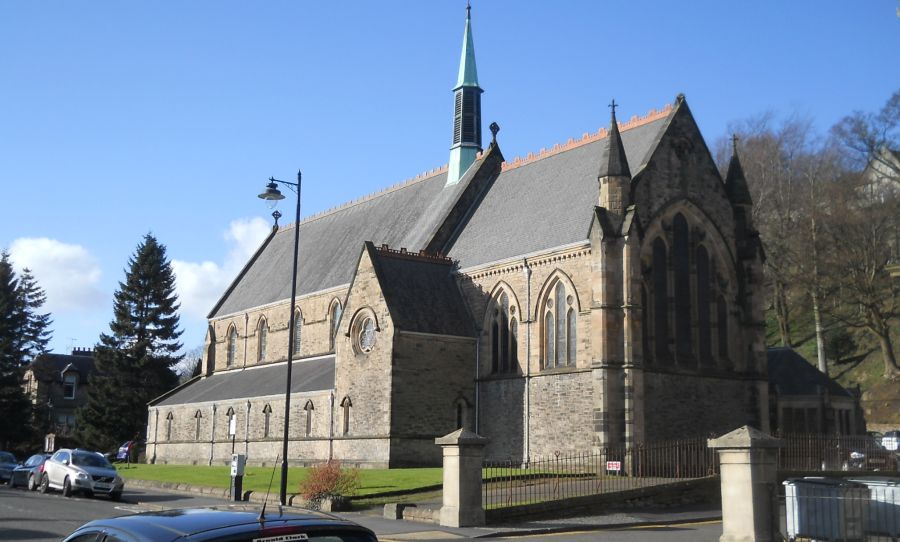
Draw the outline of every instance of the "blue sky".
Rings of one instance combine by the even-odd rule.
[[[112,317],[112,295],[139,240],[150,231],[167,247],[177,273],[186,350],[202,344],[207,313],[270,226],[269,212],[256,197],[270,175],[291,181],[303,169],[303,215],[315,213],[393,185],[448,162],[453,95],[463,31],[465,0],[287,2],[195,1],[130,2],[7,1],[0,3],[0,247],[10,251],[17,266],[29,266],[49,295],[47,309],[53,313],[54,351],[93,345]],[[726,134],[728,124],[765,112],[808,115],[822,132],[852,110],[877,110],[900,85],[898,0],[758,2],[544,1],[474,0],[472,16],[485,128],[493,120],[502,126],[498,139],[507,160],[606,126],[610,99],[620,102],[619,120],[662,107],[683,91],[711,147]]]

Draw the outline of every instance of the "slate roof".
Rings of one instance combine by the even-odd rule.
[[[770,390],[782,396],[802,396],[819,395],[821,390],[827,389],[831,396],[842,396],[853,397],[850,393],[836,382],[825,375],[793,349],[785,347],[767,349],[768,374]]]
[[[454,267],[450,259],[399,253],[391,249],[377,248],[367,243],[379,283],[395,327],[402,330],[453,336],[474,336],[475,332],[463,298],[453,276]]]
[[[461,182],[443,191],[446,178],[445,171],[372,196],[333,211],[301,220],[300,234],[297,294],[302,295],[350,283],[364,241],[371,240],[379,244],[386,243],[398,248],[402,246],[417,251],[420,247],[406,245],[406,238],[415,227],[425,229],[431,224],[422,224],[421,219],[426,216],[425,222],[438,219],[436,213],[427,215],[426,211],[434,207],[430,204],[436,200],[452,199],[449,193],[464,189]],[[290,295],[291,260],[293,252],[294,224],[279,230],[262,252],[239,277],[233,290],[227,293],[210,314],[210,318],[231,314],[250,308],[288,299]]]
[[[598,172],[603,161],[607,160],[608,146],[606,137],[582,146],[551,155],[515,168],[508,168],[503,171],[470,218],[458,237],[447,252],[463,268],[536,252],[586,240],[591,222],[593,209],[599,198]],[[656,120],[621,132],[628,164],[639,165],[632,172],[636,176],[645,164],[668,117],[663,116]]]
[[[449,250],[449,255],[464,267],[500,260],[585,240],[599,192],[597,175],[601,162],[607,158],[606,137],[598,137],[585,144],[578,142],[548,156],[507,165],[474,211]],[[417,252],[429,241],[428,236],[444,219],[473,176],[471,168],[465,180],[445,188],[446,170],[407,183],[322,214],[301,221],[297,294],[302,295],[348,284],[352,278],[364,241]],[[289,299],[294,229],[292,225],[280,229],[243,271],[209,314],[210,319]],[[666,109],[632,127],[624,125],[621,135],[627,157],[635,175],[643,168],[671,113]]]
[[[62,381],[61,372],[71,365],[71,370],[77,371],[83,382],[88,381],[95,370],[95,366],[93,358],[90,354],[86,355],[70,355],[49,353],[38,356],[29,366],[36,378],[41,381]]]
[[[284,395],[285,389],[286,363],[277,363],[272,365],[258,366],[246,369],[218,372],[208,377],[195,380],[152,402],[152,406],[172,406],[192,403],[230,400],[273,395]],[[292,366],[291,391],[295,393],[329,390],[334,388],[334,376],[335,370],[334,355],[322,358],[295,361]]]

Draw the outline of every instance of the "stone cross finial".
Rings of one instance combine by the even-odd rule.
[[[489,125],[489,129],[492,135],[492,144],[496,144],[496,136],[500,129],[499,125],[495,122],[493,122]]]
[[[611,108],[612,114],[614,117],[615,115],[615,110],[617,106],[619,106],[620,105],[616,103],[614,99],[613,99],[611,103],[607,106]]]
[[[272,214],[272,215],[274,219],[274,227],[277,228],[278,226],[278,221],[281,216],[282,216],[280,212],[276,209]]]
[[[733,152],[736,154],[737,150],[737,145],[739,138],[736,133],[732,135]]]

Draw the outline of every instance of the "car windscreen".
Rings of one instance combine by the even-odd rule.
[[[7,452],[0,452],[0,463],[16,463],[16,458],[11,454]]]
[[[113,468],[111,464],[103,457],[97,454],[83,453],[74,453],[72,459],[72,463],[75,465],[85,467]]]

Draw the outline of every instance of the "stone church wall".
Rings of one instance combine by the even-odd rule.
[[[215,371],[223,370],[227,368],[227,337],[230,326],[234,324],[238,335],[237,352],[233,368],[283,361],[287,359],[289,336],[290,310],[290,299],[279,303],[258,308],[212,321],[215,333]],[[294,359],[323,355],[333,351],[330,333],[332,328],[330,309],[335,300],[341,303],[346,299],[347,289],[342,288],[296,298],[296,304],[302,314],[301,343],[299,355],[295,353]],[[265,318],[268,325],[265,360],[259,361],[258,323],[261,317]],[[206,368],[207,360],[201,361]]]
[[[723,434],[749,422],[751,414],[747,410],[747,392],[750,382],[737,378],[725,378],[708,376],[644,372],[645,438],[647,442],[661,441]]]
[[[525,378],[499,378],[480,382],[479,403],[480,411],[478,433],[490,439],[485,449],[485,458],[492,460],[521,459],[524,447],[524,406]]]
[[[394,344],[391,433],[394,438],[392,442],[392,465],[428,464],[439,465],[441,461],[440,447],[434,444],[434,439],[445,435],[457,429],[457,405],[466,427],[473,427],[471,420],[474,414],[474,397],[472,391],[475,367],[475,338],[456,338],[412,333],[398,332]]]
[[[593,391],[590,371],[578,371],[537,376],[531,380],[530,456],[552,457],[555,452],[574,453],[591,451],[592,425]]]

